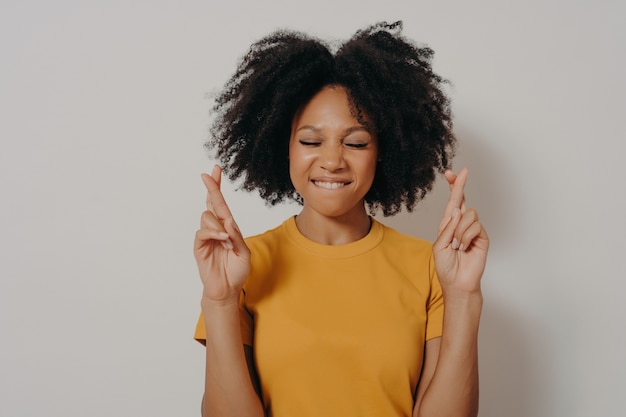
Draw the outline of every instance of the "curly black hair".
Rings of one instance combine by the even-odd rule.
[[[371,213],[381,209],[385,216],[396,214],[404,207],[409,211],[431,190],[437,173],[447,169],[453,156],[456,141],[452,129],[452,118],[449,100],[443,90],[446,81],[432,71],[431,63],[433,52],[430,48],[417,46],[402,36],[402,22],[389,23],[382,22],[359,31],[333,53],[328,45],[303,33],[283,30],[275,32],[253,44],[239,64],[238,69],[218,95],[213,109],[215,118],[206,147],[215,153],[228,177],[233,181],[243,177],[242,188],[248,191],[257,190],[270,206],[290,198],[302,202],[289,177],[288,147],[293,119],[297,111],[325,86],[342,85],[347,91],[356,115],[361,122],[366,114],[378,141],[379,161],[372,186],[365,199]]]

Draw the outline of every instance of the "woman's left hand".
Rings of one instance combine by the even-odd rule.
[[[476,210],[465,207],[465,200],[464,189],[468,175],[468,171],[465,167],[457,175],[449,169],[444,175],[450,186],[450,196],[439,228],[438,237],[433,246],[433,253],[437,272],[444,294],[449,291],[468,293],[480,291],[480,282],[485,266],[489,243],[489,239],[485,230],[479,220]]]

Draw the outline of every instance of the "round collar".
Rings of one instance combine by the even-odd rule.
[[[366,236],[356,241],[342,245],[327,245],[316,242],[309,239],[302,234],[297,227],[294,215],[284,222],[282,226],[285,230],[290,240],[295,244],[305,250],[318,256],[328,258],[346,258],[360,255],[371,250],[379,244],[382,239],[384,228],[382,224],[372,218],[372,224],[370,230]]]

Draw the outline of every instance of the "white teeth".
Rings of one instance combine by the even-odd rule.
[[[342,187],[346,185],[345,183],[333,182],[313,181],[314,184],[319,187],[332,190],[332,189],[336,189]]]

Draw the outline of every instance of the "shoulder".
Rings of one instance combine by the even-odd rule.
[[[415,273],[423,274],[432,276],[435,270],[432,246],[432,242],[425,239],[403,233],[393,228],[381,224],[383,229],[383,238],[379,246],[382,251],[386,254],[386,258],[397,268],[402,270],[411,275]]]
[[[284,265],[284,259],[290,257],[291,253],[289,238],[288,224],[291,219],[287,219],[281,224],[260,234],[246,237],[245,241],[250,250],[250,271],[244,287],[244,292],[249,295],[253,294],[251,299],[265,293],[268,289],[274,287],[269,283],[279,278],[279,274],[276,273],[276,268],[281,265]]]
[[[387,245],[394,246],[400,249],[404,248],[415,251],[415,250],[428,252],[428,253],[432,252],[432,242],[425,239],[403,233],[391,227],[385,225],[375,220],[373,221],[381,225],[383,232],[383,237],[382,244]]]
[[[291,219],[287,219],[281,224],[260,234],[246,237],[245,241],[251,252],[251,267],[254,275],[263,274],[269,270],[281,257],[288,256],[289,248],[288,239],[289,233],[287,225]]]
[[[260,234],[250,236],[245,238],[246,243],[252,252],[265,251],[273,249],[286,237],[285,224],[290,220],[286,220],[283,223]]]

